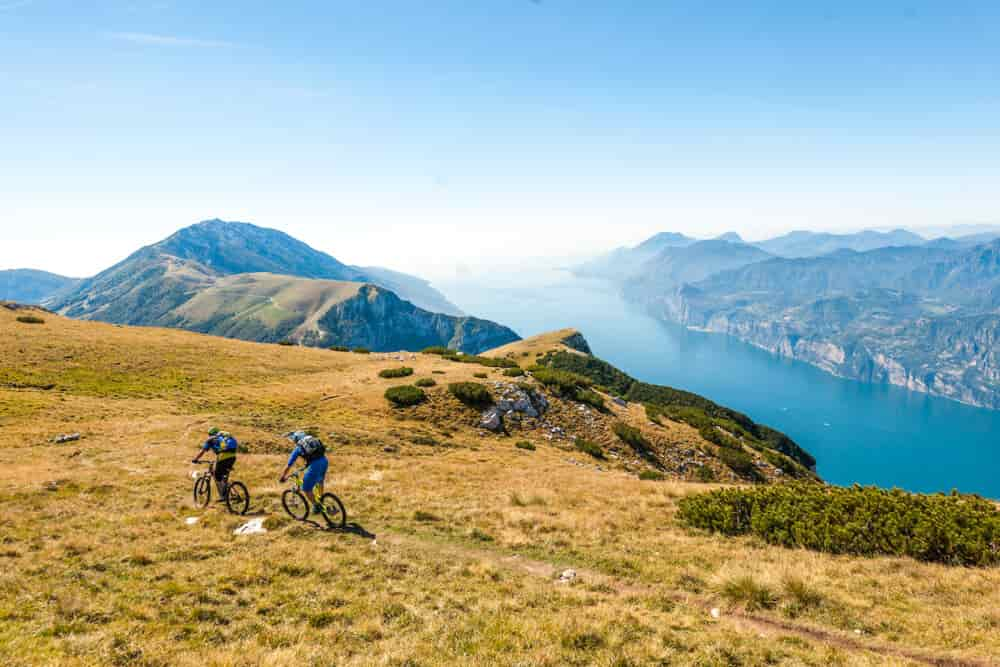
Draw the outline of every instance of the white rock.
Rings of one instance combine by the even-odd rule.
[[[186,525],[194,525],[198,523],[198,517],[187,517],[185,520]]]
[[[562,583],[567,584],[573,582],[577,577],[577,573],[571,569],[567,569],[561,573],[557,583]]]
[[[713,608],[710,610],[710,614],[712,618],[716,619],[720,618],[721,614],[721,612],[719,608]]]
[[[259,534],[266,533],[267,529],[263,527],[264,517],[258,517],[251,520],[234,530],[234,535],[240,535]]]

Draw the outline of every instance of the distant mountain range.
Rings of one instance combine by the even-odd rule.
[[[837,375],[870,382],[885,382],[981,406],[1000,408],[1000,242],[994,235],[927,241],[912,233],[901,231],[838,235],[797,232],[756,244],[719,241],[688,242],[675,236],[653,254],[638,250],[663,234],[633,249],[620,249],[605,256],[626,263],[644,255],[645,260],[634,266],[608,266],[602,275],[619,281],[626,298],[646,306],[655,316],[699,329],[727,334],[778,354],[806,361]],[[600,263],[593,262],[579,269],[585,274]]]
[[[39,304],[46,298],[59,291],[65,289],[78,282],[78,280],[38,270],[28,269],[0,270],[0,301],[5,300],[28,304]]]
[[[71,317],[126,324],[178,327],[206,333],[267,342],[287,340],[310,345],[347,345],[379,350],[418,349],[433,345],[444,345],[467,352],[477,352],[519,339],[513,331],[491,322],[457,314],[458,310],[424,280],[385,269],[352,267],[279,231],[242,223],[209,220],[183,229],[162,241],[143,248],[94,277],[65,284],[43,300],[44,306]],[[419,304],[450,312],[436,312]]]

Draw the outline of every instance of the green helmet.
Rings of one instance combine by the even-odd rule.
[[[217,427],[211,427],[208,431],[208,435],[210,436],[214,436],[219,434],[221,430]]]

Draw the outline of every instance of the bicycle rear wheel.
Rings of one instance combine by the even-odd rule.
[[[308,516],[310,509],[309,503],[306,498],[300,491],[289,489],[282,494],[282,504],[287,513],[293,518],[299,521],[304,521]]]
[[[199,476],[194,483],[193,497],[195,506],[202,508],[207,507],[211,498],[211,487],[210,478],[206,476]]]
[[[228,509],[233,513],[243,515],[248,511],[250,503],[250,496],[246,487],[241,481],[229,482],[226,502]]]
[[[338,497],[331,493],[324,493],[321,498],[321,503],[325,510],[326,514],[326,519],[331,528],[337,528],[342,529],[346,527],[347,517],[346,511],[342,503]]]

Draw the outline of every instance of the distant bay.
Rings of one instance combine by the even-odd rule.
[[[566,272],[550,271],[438,285],[447,296],[466,312],[510,326],[523,336],[569,326],[580,329],[598,355],[640,379],[694,391],[787,433],[818,458],[818,472],[825,480],[839,485],[868,484],[925,492],[958,490],[1000,499],[1000,411],[980,409],[886,385],[872,385],[833,377],[807,364],[786,360],[723,335],[696,332],[655,320],[620,298],[614,285],[601,281],[575,279]]]

